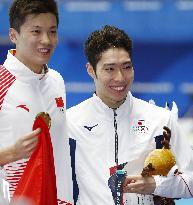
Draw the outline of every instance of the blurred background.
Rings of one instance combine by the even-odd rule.
[[[185,136],[187,136],[193,149],[193,0],[97,0],[90,0],[85,1],[81,0],[57,0],[59,7],[60,20],[59,31],[59,44],[50,62],[49,66],[59,71],[64,78],[66,84],[67,94],[67,107],[70,107],[91,96],[94,90],[94,86],[91,79],[87,74],[85,67],[86,61],[83,49],[84,43],[89,33],[107,24],[116,26],[126,31],[133,40],[134,49],[133,52],[133,61],[135,72],[135,82],[132,88],[133,95],[148,101],[152,98],[157,105],[164,107],[167,101],[171,109],[174,100],[179,108],[179,120],[183,128]],[[9,23],[8,20],[8,10],[11,0],[0,0],[0,63],[3,63],[6,57],[8,48],[15,48],[10,43],[8,36]],[[193,204],[193,200],[178,200],[176,204],[183,205]]]

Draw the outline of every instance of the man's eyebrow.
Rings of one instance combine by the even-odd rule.
[[[117,65],[115,63],[105,63],[104,66],[110,66]]]
[[[105,63],[104,66],[110,66],[119,65],[119,63]],[[120,63],[120,65],[132,64],[132,62],[130,61],[125,61],[127,62]]]
[[[128,64],[132,64],[132,62],[131,61],[127,61],[121,64],[123,65]]]
[[[33,28],[43,28],[41,26],[35,25],[30,26]],[[49,27],[49,29],[56,29],[58,27],[56,26],[53,26]]]

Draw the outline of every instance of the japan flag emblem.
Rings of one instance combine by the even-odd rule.
[[[135,135],[142,134],[147,134],[149,131],[149,127],[148,129],[147,122],[143,119],[136,119],[134,120],[133,121],[133,125],[131,127],[130,132],[133,134],[137,134]]]

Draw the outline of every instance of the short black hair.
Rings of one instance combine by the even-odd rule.
[[[27,16],[33,14],[50,13],[51,13],[56,16],[57,25],[58,27],[59,19],[58,10],[56,1],[54,0],[14,0],[9,10],[9,19],[10,27],[13,28],[18,32],[20,32],[20,28],[24,23],[26,19]]]
[[[113,26],[105,25],[102,29],[94,31],[90,35],[87,39],[84,46],[84,51],[87,59],[90,64],[92,65],[95,72],[96,74],[96,66],[101,57],[102,53],[108,49],[113,47],[117,48],[121,48],[125,49],[128,53],[131,59],[132,49],[132,41],[130,37],[122,30],[118,28]]]

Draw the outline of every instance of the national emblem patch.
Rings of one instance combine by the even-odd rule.
[[[149,131],[149,129],[145,120],[141,119],[134,119],[132,125],[130,129],[130,133],[133,134],[137,135],[138,134],[147,134]]]

